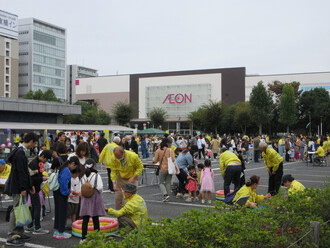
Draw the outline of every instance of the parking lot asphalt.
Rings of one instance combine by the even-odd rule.
[[[145,169],[143,184],[140,175],[138,192],[145,200],[147,204],[148,212],[149,217],[156,221],[162,218],[174,218],[178,216],[192,208],[197,209],[208,208],[212,208],[214,205],[206,205],[199,202],[186,203],[183,199],[176,199],[174,195],[171,195],[170,201],[166,203],[162,203],[162,196],[160,192],[156,177],[153,169]],[[324,187],[324,183],[330,181],[330,167],[321,167],[309,165],[303,162],[288,162],[284,164],[284,174],[292,174],[294,178],[302,183],[305,187],[320,188]],[[26,243],[24,247],[34,247],[38,248],[55,247],[59,247],[63,248],[70,247],[74,247],[74,245],[79,243],[80,239],[75,237],[65,240],[57,240],[52,237],[53,231],[54,201],[51,193],[49,201],[46,199],[46,209],[51,212],[46,215],[41,223],[42,227],[50,230],[50,234],[40,235],[31,235],[31,240]],[[266,194],[268,186],[268,174],[262,160],[258,163],[251,161],[246,166],[245,174],[247,179],[253,175],[257,175],[261,177],[260,185],[256,192],[259,194]],[[223,181],[219,167],[219,159],[212,160],[212,168],[215,174],[215,190],[223,189]],[[5,220],[5,211],[0,211],[0,246],[5,245],[7,234],[8,224]],[[115,199],[114,194],[110,194],[109,190],[104,190],[102,195],[105,206],[115,208]],[[107,189],[107,172],[103,165],[98,167],[99,173],[102,177],[104,185],[104,189]],[[5,207],[11,204],[11,200],[5,200],[3,204]],[[152,157],[143,161],[143,163],[152,163]],[[175,175],[171,182],[177,182]],[[215,194],[212,194],[212,200],[215,201]],[[68,223],[72,223],[69,219]],[[231,184],[231,189],[234,187]]]

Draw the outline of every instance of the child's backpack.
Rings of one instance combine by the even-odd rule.
[[[224,203],[229,205],[233,205],[233,199],[235,198],[237,191],[238,193],[239,188],[238,188],[233,191],[234,192],[229,193],[225,196]]]
[[[57,168],[55,172],[52,173],[47,181],[47,182],[49,186],[49,190],[54,191],[58,190],[59,188],[58,176],[59,174],[59,168]],[[60,164],[60,166],[62,166],[64,162],[62,158],[59,155],[58,160]]]
[[[94,187],[92,187],[91,183],[90,183],[95,174],[89,179],[91,180],[87,180],[86,175],[85,178],[85,182],[86,183],[82,184],[81,189],[81,196],[86,197],[84,198],[89,198],[93,196],[96,186],[97,182],[97,178],[98,174],[96,174],[94,185]]]

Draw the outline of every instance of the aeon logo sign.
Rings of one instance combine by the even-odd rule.
[[[190,95],[184,94],[178,93],[180,94],[168,94],[165,99],[164,98],[163,104],[167,102],[171,104],[178,103],[178,104],[190,102],[191,104],[192,100],[192,93],[188,94]]]

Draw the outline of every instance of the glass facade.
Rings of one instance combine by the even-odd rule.
[[[197,110],[201,106],[206,103],[211,99],[211,84],[191,84],[189,85],[178,85],[156,86],[150,86],[145,88],[146,104],[146,111],[147,115],[154,108],[163,108],[167,113],[168,117],[185,117],[191,112]]]
[[[63,100],[66,98],[65,89],[66,52],[65,31],[42,23],[34,22],[33,27],[33,75],[32,90],[34,91],[38,90],[47,91],[48,89],[52,89],[57,97]]]

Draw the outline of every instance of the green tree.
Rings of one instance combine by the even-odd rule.
[[[252,119],[258,127],[259,129],[259,134],[262,134],[262,125],[266,124],[267,123],[269,118],[268,114],[271,113],[273,104],[272,98],[269,92],[268,93],[266,89],[264,86],[262,81],[261,81],[255,86],[254,86],[250,95],[250,114]]]
[[[295,101],[294,88],[289,84],[285,84],[287,85],[284,85],[282,94],[280,98],[279,109],[279,113],[280,113],[278,121],[283,124],[287,126],[287,133],[289,133],[289,126],[294,125],[297,121],[297,106]]]
[[[205,126],[207,130],[213,132],[217,134],[220,127],[222,114],[222,105],[221,101],[214,101],[210,100],[208,104],[204,104],[202,107],[205,109],[204,122]]]
[[[187,118],[191,120],[193,124],[193,128],[196,130],[204,131],[205,129],[204,122],[205,124],[205,112],[206,112],[204,108],[200,107],[198,110],[191,112],[187,115]]]
[[[329,93],[326,89],[322,88],[315,88],[309,91],[304,91],[300,99],[302,115],[301,117],[303,120],[306,126],[309,121],[309,113],[311,116],[311,126],[314,132],[316,132],[317,128],[321,121],[321,116],[322,118],[323,126],[323,130],[330,130],[330,98]]]
[[[236,132],[237,130],[234,120],[235,110],[235,105],[231,105],[223,104],[223,108],[221,122],[221,132],[228,134],[232,134]]]
[[[103,110],[99,110],[97,104],[93,103],[85,102],[76,102],[75,105],[77,105],[81,106],[82,110],[82,114],[80,115],[72,115],[64,116],[64,123],[71,124],[89,124],[106,125],[110,124],[111,120],[111,119],[110,115]]]
[[[159,128],[164,122],[167,116],[167,111],[161,108],[153,108],[148,114],[149,117],[155,128]]]
[[[235,126],[240,127],[241,130],[243,134],[245,134],[247,129],[251,124],[250,111],[249,102],[238,102],[235,106],[234,120]]]
[[[117,122],[120,125],[124,125],[130,121],[133,117],[134,110],[134,106],[132,104],[123,102],[118,102],[113,106],[112,110],[114,118]]]
[[[268,90],[271,94],[274,98],[275,96],[276,103],[278,103],[280,102],[280,98],[282,94],[284,86],[286,85],[290,85],[293,87],[294,91],[294,95],[296,103],[300,102],[299,101],[300,96],[302,92],[303,91],[299,89],[300,85],[300,82],[292,81],[294,82],[288,83],[283,83],[277,80],[273,82],[268,84]]]
[[[61,102],[61,100],[57,98],[55,94],[52,89],[48,89],[46,92],[42,92],[40,89],[34,92],[31,89],[24,97],[23,95],[23,99],[44,100],[43,101]]]

